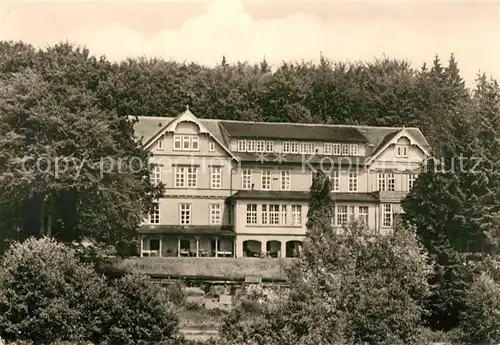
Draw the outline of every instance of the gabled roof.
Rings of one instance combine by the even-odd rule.
[[[336,142],[334,141],[363,143],[368,141],[355,127],[342,127],[330,125],[283,123],[265,123],[255,122],[233,121],[221,121],[221,125],[230,137],[253,138],[286,139],[293,140],[311,140]]]

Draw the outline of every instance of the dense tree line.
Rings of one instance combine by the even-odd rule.
[[[322,56],[319,64],[286,62],[272,67],[265,60],[257,64],[237,62],[230,64],[224,59],[214,68],[194,64],[154,59],[130,59],[117,63],[91,55],[88,50],[63,43],[40,50],[21,42],[0,42],[0,221],[1,237],[21,239],[31,235],[49,235],[66,242],[87,237],[125,250],[132,241],[139,221],[151,205],[151,201],[162,193],[162,186],[151,186],[146,153],[131,138],[133,122],[125,115],[175,116],[188,105],[198,117],[275,122],[304,122],[419,127],[430,142],[435,159],[430,159],[404,204],[406,224],[415,229],[419,240],[429,255],[434,270],[428,279],[429,293],[423,296],[425,312],[417,311],[426,325],[435,330],[467,329],[474,315],[489,315],[477,300],[467,299],[472,287],[495,305],[494,288],[499,276],[491,273],[485,276],[485,264],[498,254],[500,242],[500,90],[497,82],[484,75],[478,75],[474,89],[468,89],[460,75],[458,64],[452,54],[445,63],[438,57],[428,66],[415,67],[406,62],[386,58],[369,62],[335,63]],[[54,157],[74,157],[60,177],[29,165],[27,169],[18,169],[24,156],[45,157],[54,165]],[[143,167],[130,166],[119,175],[112,172],[96,178],[96,164],[106,157],[117,159],[139,156]],[[492,330],[496,324],[493,320],[490,326],[470,338],[477,342],[496,336]],[[87,163],[76,180],[74,174],[82,161]],[[325,219],[328,209],[321,209],[314,219]],[[481,253],[473,263],[467,252]],[[415,321],[410,317],[404,322],[413,327]],[[316,257],[312,262],[325,259]]]

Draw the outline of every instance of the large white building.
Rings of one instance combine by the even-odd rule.
[[[314,170],[320,168],[329,173],[333,183],[335,206],[334,226],[341,226],[352,217],[362,218],[375,233],[383,234],[391,229],[395,215],[401,212],[400,201],[412,187],[424,160],[429,156],[429,145],[419,128],[398,128],[359,126],[252,122],[200,119],[188,110],[175,117],[140,117],[135,129],[137,136],[151,153],[155,180],[166,184],[165,197],[159,200],[153,212],[139,229],[141,240],[141,256],[197,256],[236,257],[249,256],[294,257],[299,250],[306,231],[305,225],[308,208],[308,194]]]

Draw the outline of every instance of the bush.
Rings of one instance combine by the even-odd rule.
[[[169,284],[166,288],[166,293],[167,299],[175,305],[180,305],[184,302],[185,296],[185,295],[184,291],[185,287],[183,283],[179,281],[175,281],[173,284]]]
[[[113,287],[114,289],[110,305],[113,322],[110,325],[108,330],[103,334],[105,342],[109,344],[125,345],[147,343],[159,343],[165,341],[174,341],[178,339],[178,319],[172,310],[171,305],[159,286],[152,284],[146,276],[135,274],[130,274],[114,282]]]
[[[500,284],[498,272],[499,264],[488,260],[486,263],[485,271],[477,278],[469,289],[466,301],[466,311],[463,316],[462,327],[461,327],[463,335],[465,341],[476,343],[500,343]]]
[[[99,314],[103,309],[99,305],[106,297],[106,282],[104,278],[96,273],[90,265],[84,264],[77,259],[73,250],[48,238],[44,238],[40,240],[29,239],[22,243],[14,243],[5,254],[2,260],[0,268],[0,328],[6,340],[36,340],[44,344],[50,343],[61,340],[76,340],[92,338],[96,333],[100,333],[103,317]]]

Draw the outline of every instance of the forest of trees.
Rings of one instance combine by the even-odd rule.
[[[433,331],[458,332],[456,338],[475,342],[500,341],[499,294],[500,271],[495,264],[500,247],[500,91],[497,81],[485,75],[478,75],[473,88],[469,90],[461,77],[457,61],[452,54],[444,60],[436,56],[431,66],[412,66],[407,62],[386,58],[370,62],[335,63],[322,56],[319,64],[286,62],[272,67],[265,61],[255,64],[222,61],[214,67],[154,59],[131,59],[117,63],[92,56],[88,50],[63,43],[40,50],[21,42],[0,42],[0,237],[21,240],[29,236],[48,236],[67,243],[84,237],[114,247],[124,254],[133,242],[136,227],[154,199],[161,195],[163,187],[151,185],[149,169],[130,169],[95,179],[95,166],[86,166],[82,178],[73,179],[70,168],[63,177],[38,169],[19,170],[20,158],[26,155],[54,157],[70,156],[79,161],[97,162],[102,157],[140,157],[144,164],[149,156],[132,138],[133,123],[126,115],[175,116],[188,105],[197,117],[256,121],[322,123],[419,127],[430,142],[434,159],[429,160],[404,203],[403,234],[366,247],[355,238],[342,243],[327,236],[327,242],[316,237],[316,231],[329,232],[329,201],[311,202],[322,206],[312,214],[308,227],[312,250],[295,269],[297,289],[291,298],[297,303],[285,310],[294,329],[287,328],[271,309],[248,331],[257,332],[266,327],[282,328],[284,338],[254,338],[256,345],[326,343],[320,333],[334,325],[343,333],[323,333],[341,340],[345,338],[378,343],[389,341],[418,342],[418,336],[410,339],[404,333],[417,325]],[[391,244],[415,255],[412,262],[400,262],[393,256],[392,262],[418,268],[408,289],[393,289],[373,297],[363,283],[384,284],[367,259],[380,260],[388,252]],[[366,301],[365,309],[357,309],[339,287],[332,284],[330,273],[343,276],[358,293],[358,301],[366,297],[379,299],[380,304]],[[360,253],[355,261],[343,261],[336,257],[323,256],[325,242],[341,250]],[[411,311],[399,320],[375,320],[387,314],[398,315],[400,306],[389,303],[390,293]],[[347,305],[337,319],[323,319],[321,313],[338,307],[338,303]],[[301,279],[307,279],[319,261],[322,274],[308,286],[301,285]],[[334,265],[355,265],[360,259],[359,275],[351,275]],[[295,313],[312,297],[310,315]],[[329,194],[328,185],[312,185],[321,197]],[[395,281],[404,282],[404,267],[393,271]],[[424,275],[428,286],[425,292],[416,288]],[[313,304],[330,295],[333,299],[327,305]],[[327,289],[326,295],[314,295],[314,287]],[[459,157],[466,157],[460,169],[456,164]],[[232,314],[233,322],[238,325],[238,314]],[[237,336],[230,328],[225,334]]]

